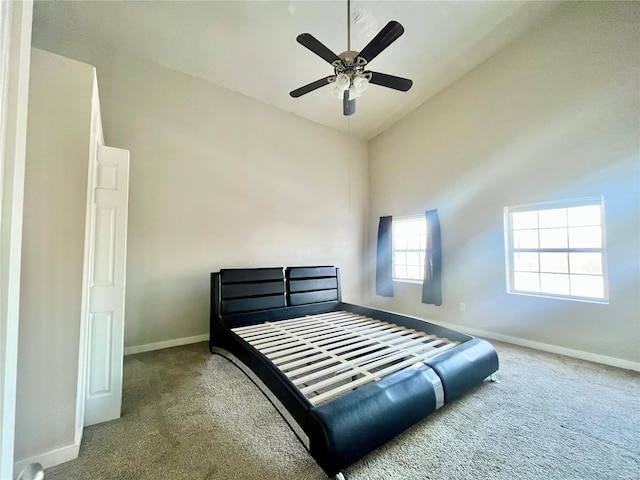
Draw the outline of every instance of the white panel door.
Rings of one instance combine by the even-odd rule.
[[[90,280],[86,382],[84,425],[87,426],[119,418],[121,413],[122,394],[123,343],[126,252],[129,151],[110,147],[98,146],[92,242],[93,242]]]

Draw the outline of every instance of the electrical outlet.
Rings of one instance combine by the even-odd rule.
[[[459,307],[462,312],[466,311],[466,303],[462,302],[460,302]]]

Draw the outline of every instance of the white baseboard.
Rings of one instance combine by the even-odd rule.
[[[78,458],[80,446],[79,444],[73,444],[58,449],[47,452],[25,459],[16,461],[14,464],[14,476],[18,476],[23,469],[28,465],[32,463],[40,463],[44,469],[50,468],[74,459]]]
[[[548,352],[612,366],[635,371],[640,371],[640,363],[608,356],[563,347],[500,334],[481,330],[457,324],[451,324],[439,321],[434,323],[475,336],[491,339]]]
[[[200,335],[191,337],[186,337],[153,343],[128,347],[124,348],[124,355],[128,355],[145,352],[180,346],[205,341],[209,339],[209,334]]]

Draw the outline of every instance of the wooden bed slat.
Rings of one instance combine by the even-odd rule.
[[[244,340],[257,340],[261,338],[266,338],[275,334],[282,335],[282,330],[274,329],[274,323],[266,322],[259,331],[257,330],[246,332],[235,332],[240,333]],[[300,319],[294,323],[283,324],[279,325],[288,329],[308,328],[311,326],[318,325],[318,321],[312,318],[308,318],[304,320]]]
[[[361,340],[353,344],[353,334],[347,334],[340,337],[346,339],[332,344],[331,347],[332,352],[334,348],[346,346],[346,349],[354,348],[360,345],[371,345],[375,343],[370,339]],[[387,336],[384,334],[397,337],[405,335],[404,332],[398,332],[390,333],[388,332],[393,331],[391,327],[381,327],[377,327],[379,332],[370,333],[369,337],[375,338],[378,336]],[[304,353],[295,353],[286,357],[273,360],[276,365],[293,360],[297,359],[305,355]]]
[[[325,324],[318,325],[316,321],[315,327],[311,328],[306,325],[295,328],[287,329],[287,333],[279,331],[277,337],[259,338],[255,340],[253,338],[245,339],[255,347],[260,347],[260,348],[272,346],[281,343],[285,343],[283,339],[288,339],[288,332],[304,332],[304,337],[306,338],[314,336],[317,332],[330,331],[334,331],[335,327]],[[344,320],[345,323],[341,324],[341,326],[357,325],[358,323],[354,321],[349,322]]]
[[[346,323],[359,323],[361,324],[366,323],[366,320],[355,317],[347,318],[339,318],[337,317],[322,321],[318,321],[317,319],[313,319],[307,322],[297,324],[279,325],[277,330],[274,323],[270,325],[269,333],[265,332],[259,334],[243,335],[243,338],[253,341],[258,339],[262,336],[274,333],[284,334],[283,329],[287,332],[307,329],[316,326],[322,326],[328,328],[332,328],[337,325],[342,325]]]
[[[365,366],[354,365],[349,371],[332,377],[301,389],[304,394],[323,388],[360,373],[367,372],[371,369],[376,367],[385,365],[406,357],[412,352],[422,352],[417,356],[409,360],[415,362],[419,358],[431,356],[434,349],[433,347],[426,352],[424,352],[424,346],[417,346],[409,349],[405,351],[401,351],[369,363]]]
[[[308,358],[280,366],[279,368],[292,378],[305,372],[328,364],[326,360],[316,362],[316,358],[308,357]],[[352,356],[361,355],[384,347],[378,343],[372,343],[368,341],[348,345],[344,347],[336,349],[330,349],[331,353],[338,354],[344,353],[344,358],[349,358]],[[406,335],[398,337],[397,333],[394,338],[389,338],[389,346],[403,345],[409,340]],[[305,364],[307,366],[291,371],[287,371],[288,369]],[[425,340],[421,338],[413,341],[420,342]],[[398,339],[400,343],[395,343]]]
[[[339,386],[334,389],[312,397],[306,397],[315,405],[334,397],[345,392],[371,382],[369,378],[363,377],[346,384]],[[421,355],[420,358],[413,358],[393,365],[375,374],[381,377],[385,376],[422,361],[443,351],[447,350],[456,346],[458,342],[447,344],[437,350],[437,352],[429,352],[430,354]]]
[[[354,341],[353,339],[357,334],[350,332],[340,332],[337,336],[322,340],[318,341],[315,345],[323,346],[329,344],[333,344],[337,340],[341,340],[343,341],[335,344],[336,345],[342,345],[347,344]],[[304,349],[294,347],[287,351],[277,352],[282,355],[289,354],[299,354],[300,351]],[[275,359],[281,355],[275,354],[269,358],[273,357]],[[380,330],[386,327],[376,327],[376,329]],[[277,361],[281,362],[284,360],[280,359]],[[285,358],[291,358],[291,355],[290,355]]]
[[[272,322],[267,322],[257,325],[253,325],[242,327],[237,327],[232,330],[241,336],[246,337],[254,335],[258,335],[274,331]],[[284,320],[279,322],[282,326],[291,325],[316,323],[313,318],[305,317],[288,320]]]
[[[401,369],[436,355],[459,344],[437,336],[348,312],[337,311],[256,325],[234,328],[233,331],[272,361],[300,390],[315,405],[328,400],[350,390],[378,380]]]
[[[334,339],[339,336],[343,336],[345,334],[351,334],[351,336],[356,336],[358,330],[352,330],[345,328],[332,328],[308,333],[296,332],[292,332],[290,333],[296,335],[305,340],[305,343],[310,343],[323,342],[328,339]],[[280,343],[279,345],[266,348],[260,347],[260,351],[265,354],[283,350],[287,348],[284,344]],[[367,327],[360,327],[363,329]],[[291,341],[289,337],[289,342]],[[267,347],[267,345],[263,346]]]
[[[287,320],[283,320],[276,322],[281,326],[286,326],[301,323],[316,323],[318,319],[344,318],[349,316],[343,314],[346,312],[330,312],[332,313],[315,316],[308,315],[303,317],[298,317]],[[268,331],[272,331],[274,322],[266,322],[261,324],[238,327],[231,329],[242,336],[252,334],[253,332]],[[356,317],[366,318],[359,315]]]
[[[380,358],[383,353],[379,351],[365,355],[360,350],[344,355],[342,358],[349,361],[349,364],[354,366],[363,365],[368,361],[376,358]],[[421,344],[422,349],[436,346],[443,343],[441,339],[435,340],[426,344],[422,343],[429,338],[422,338],[401,344],[394,349],[390,347],[385,346],[384,354],[396,353],[417,344]],[[344,368],[341,364],[318,372],[312,373],[296,379],[292,382],[296,385],[303,384],[314,379],[340,370]],[[300,369],[297,371],[286,373],[289,378],[294,377],[302,373],[304,373],[305,369]],[[312,369],[316,369],[324,365],[311,364],[307,367],[307,371]],[[363,350],[370,350],[375,347],[370,347]],[[357,357],[352,360],[350,360],[353,357]],[[381,348],[379,346],[375,348]]]
[[[332,346],[341,348],[331,348],[331,351],[336,354],[346,352],[364,346],[374,346],[378,348],[378,344],[372,344],[370,339],[353,343],[349,341],[341,343],[346,346],[336,344]],[[378,337],[373,337],[392,343],[398,339],[403,339],[407,335],[403,332],[394,331],[392,333],[386,333],[390,329],[379,333],[386,334]],[[312,357],[293,361],[285,364],[280,364],[279,368],[284,371],[312,361]]]

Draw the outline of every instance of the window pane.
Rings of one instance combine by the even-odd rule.
[[[568,208],[568,226],[574,226],[601,225],[601,205],[589,205],[591,206],[574,207]]]
[[[540,252],[540,272],[559,273],[569,273],[567,252]],[[567,290],[568,288],[568,277],[567,279]]]
[[[408,279],[421,280],[422,278],[420,270],[421,269],[417,266],[408,266],[407,269],[407,277]]]
[[[420,254],[417,252],[408,252],[406,255],[407,261],[407,265],[414,266],[418,267],[420,264]]]
[[[595,252],[584,253],[580,252],[578,253],[570,253],[569,258],[571,273],[578,274],[587,274],[602,275],[602,258],[601,253]]]
[[[420,248],[420,241],[418,236],[414,234],[414,236],[409,237],[407,243],[407,247],[408,249],[419,250]]]
[[[597,298],[604,298],[604,288],[603,277],[599,276],[581,275],[570,275],[571,295],[577,296]]]
[[[395,253],[393,260],[393,277],[400,277],[406,275],[407,261],[407,255],[404,253]],[[399,272],[404,272],[402,274]]]
[[[567,228],[551,228],[549,229],[541,229],[539,232],[540,244],[540,248],[567,248],[568,243],[567,240]]]
[[[514,271],[533,271],[535,272],[539,271],[538,257],[538,253],[514,253],[513,259]]]
[[[579,227],[569,228],[569,248],[601,248],[602,244],[602,236],[601,227],[596,226],[594,227]]]
[[[512,229],[529,229],[538,227],[537,211],[530,211],[526,212],[518,212],[512,213]]]
[[[407,222],[397,221],[399,222],[392,222],[393,228],[393,234],[396,236],[406,236],[408,233],[408,226]]]
[[[393,243],[394,244],[393,248],[397,250],[406,250],[407,248],[407,240],[406,236],[400,235],[396,236],[394,236]]]
[[[538,212],[539,224],[539,228],[559,227],[563,227],[567,226],[567,209],[562,208],[560,209],[541,210]]]
[[[538,239],[538,229],[533,229],[531,230],[517,230],[513,232],[513,248],[517,249],[526,248],[539,248]]]
[[[393,221],[394,272],[393,277],[399,279],[408,279],[421,280],[423,275],[424,252],[426,247],[426,222],[424,216],[417,216],[414,218],[403,218]]]
[[[534,292],[540,292],[539,274],[537,273],[518,272],[514,272],[514,289],[519,291]]]
[[[569,275],[557,274],[543,274],[540,275],[540,289],[541,293],[545,293],[561,295],[570,295],[569,280]]]
[[[546,294],[567,298],[588,299],[606,299],[607,291],[606,265],[605,226],[603,222],[603,204],[602,197],[593,197],[552,203],[524,205],[516,207],[504,207],[507,214],[505,227],[509,229],[507,246],[510,286],[509,291]]]

